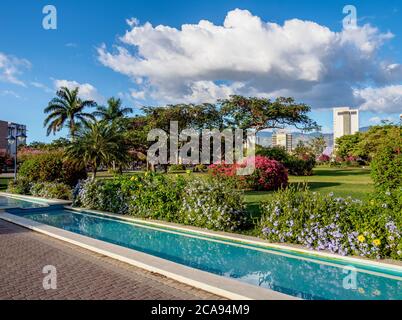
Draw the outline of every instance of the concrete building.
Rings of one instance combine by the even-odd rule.
[[[272,146],[275,147],[283,147],[287,152],[291,152],[293,149],[292,145],[293,139],[292,134],[288,133],[279,132],[275,132],[272,136]]]
[[[348,107],[342,107],[340,108],[333,108],[334,134],[334,143],[338,137],[339,138],[345,135],[351,135],[359,131],[359,110],[355,109],[351,109]]]
[[[20,145],[26,144],[26,126],[19,124],[0,120],[0,152],[6,152],[13,156],[15,153],[15,144],[10,144],[8,140],[9,136],[17,137],[21,137],[18,139],[16,139],[18,147]]]

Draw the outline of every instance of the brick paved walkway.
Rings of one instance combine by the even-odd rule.
[[[0,299],[148,299],[152,300],[161,299],[219,299],[219,297],[159,275],[143,270],[104,256],[20,227],[0,220]],[[42,284],[43,279],[42,268],[46,265],[54,265],[57,269],[57,289],[44,290]]]

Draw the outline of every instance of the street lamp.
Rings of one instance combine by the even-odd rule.
[[[8,137],[7,136],[7,140],[10,145],[15,144],[14,166],[14,181],[18,180],[17,179],[17,160],[18,146],[18,142],[20,142],[25,141],[25,140],[27,137],[25,133],[23,132],[19,134],[18,135],[18,130],[16,126],[12,127],[11,131]],[[16,134],[15,136],[13,135],[14,131],[14,129]]]

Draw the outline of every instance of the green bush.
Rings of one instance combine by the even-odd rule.
[[[122,214],[127,214],[137,217],[163,220],[219,230],[234,230],[244,227],[247,222],[242,193],[233,189],[231,185],[223,181],[211,178],[206,180],[197,179],[189,181],[180,176],[174,179],[160,174],[155,173],[142,176],[134,176],[130,178],[121,177],[110,180],[100,180],[96,181],[86,180],[77,185],[73,194],[75,206],[81,206],[92,209]]]
[[[195,179],[189,182],[186,187],[186,191],[183,197],[180,212],[180,222],[187,224],[210,229],[225,231],[232,231],[244,228],[248,222],[244,204],[243,193],[233,188],[232,184],[224,180],[210,177],[209,179]]]
[[[32,185],[30,189],[30,193],[34,196],[50,199],[72,200],[72,192],[71,188],[67,185],[62,183],[52,182],[39,182]]]
[[[402,185],[402,159],[401,146],[397,149],[390,145],[384,145],[378,152],[374,157],[371,163],[371,176],[377,189],[385,191],[399,189]]]
[[[180,208],[186,181],[180,176],[175,179],[170,179],[163,175],[157,174],[150,174],[143,177],[135,177],[136,179],[132,181],[131,192],[131,197],[129,203],[129,214],[132,215],[145,218],[159,219],[169,221],[178,222],[178,213]]]
[[[312,157],[309,158],[305,160],[297,158],[298,157],[293,156],[289,156],[287,160],[283,163],[286,168],[288,169],[288,173],[291,175],[298,176],[309,176],[313,175],[313,170],[316,164],[316,160]]]
[[[20,177],[16,180],[18,181],[14,181],[13,179],[9,181],[8,185],[7,192],[17,194],[30,194],[30,190],[32,186],[32,182],[26,178]]]
[[[19,170],[19,176],[32,182],[58,182],[67,184],[74,187],[80,179],[85,179],[87,175],[85,167],[81,164],[77,164],[65,159],[62,152],[49,152],[47,153],[39,154],[29,158],[28,160],[24,161]]]
[[[402,260],[402,227],[401,220],[402,206],[401,195],[389,193],[384,194],[368,202],[363,202],[359,200],[336,198],[331,194],[323,195],[310,191],[306,188],[290,187],[290,188],[276,192],[270,200],[261,204],[262,217],[257,229],[260,236],[274,242],[283,242],[301,244],[311,249],[324,250],[343,255],[358,255],[377,259],[389,257]]]
[[[309,176],[313,174],[313,170],[316,164],[316,159],[312,156],[307,156],[304,160],[294,155],[289,154],[284,148],[276,147],[264,148],[266,147],[257,146],[256,151],[256,156],[260,155],[280,162],[287,168],[290,175],[301,176]]]
[[[186,170],[186,166],[183,164],[172,164],[171,166],[170,164],[168,171],[171,172],[184,171]]]
[[[193,172],[200,173],[206,172],[208,171],[208,167],[206,165],[202,164],[199,164],[195,166],[194,165]]]

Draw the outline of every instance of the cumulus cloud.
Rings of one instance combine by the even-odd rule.
[[[31,64],[27,59],[22,59],[9,55],[3,54],[5,53],[0,52],[0,81],[6,82],[22,86],[25,86],[25,83],[17,77],[22,73],[22,70],[31,68]]]
[[[57,90],[62,87],[66,87],[70,89],[74,89],[78,87],[79,89],[79,96],[81,99],[88,100],[93,100],[99,103],[104,103],[105,99],[102,95],[99,94],[96,88],[92,85],[88,83],[84,83],[82,84],[76,81],[64,80],[56,80],[58,79],[54,80],[54,86],[56,90]]]
[[[391,85],[389,86],[376,88],[370,87],[355,91],[355,95],[359,98],[363,100],[363,102],[360,107],[361,110],[370,110],[382,112],[386,113],[401,112],[402,110],[402,85]]]
[[[161,103],[212,101],[235,93],[240,94],[274,97],[280,94],[291,96],[309,103],[314,107],[325,108],[348,104],[354,105],[363,101],[364,97],[356,94],[355,89],[369,82],[384,86],[391,81],[402,81],[402,68],[398,63],[378,61],[377,53],[380,47],[394,35],[389,32],[383,33],[376,28],[367,24],[356,28],[350,28],[337,32],[311,21],[295,19],[285,21],[283,25],[265,21],[245,10],[236,9],[228,13],[222,25],[216,25],[206,20],[202,20],[197,24],[185,24],[179,29],[163,25],[153,26],[148,22],[142,25],[135,19],[127,20],[130,28],[111,52],[104,44],[98,48],[98,58],[101,63],[117,72],[128,76],[139,86],[140,98],[153,99]]]

